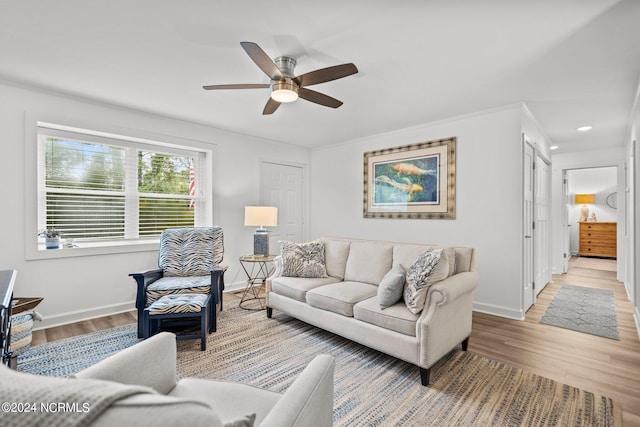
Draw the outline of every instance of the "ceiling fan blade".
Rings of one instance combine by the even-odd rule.
[[[278,68],[273,61],[256,43],[250,42],[241,42],[240,44],[249,56],[263,72],[273,80],[279,80],[284,78],[283,74]]]
[[[264,88],[268,88],[271,86],[268,84],[224,84],[222,85],[209,85],[203,86],[203,89],[208,90],[233,89],[253,89]]]
[[[281,104],[280,102],[273,100],[270,96],[265,106],[263,111],[263,115],[267,115],[272,114],[276,111]]]
[[[304,88],[299,88],[299,97],[311,102],[321,105],[333,108],[337,108],[341,106],[343,102],[329,96],[316,91]]]
[[[294,79],[300,87],[309,86],[334,80],[349,76],[358,72],[357,67],[352,63],[348,63],[324,68],[309,72],[296,77]]]

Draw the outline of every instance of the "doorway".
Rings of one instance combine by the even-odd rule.
[[[569,268],[583,268],[607,271],[617,271],[617,236],[610,238],[600,243],[609,247],[608,251],[616,255],[612,257],[589,257],[581,256],[586,252],[584,247],[585,243],[584,238],[580,232],[580,223],[581,215],[586,215],[590,221],[602,224],[618,223],[617,197],[618,179],[618,166],[613,166],[596,167],[575,169],[570,169],[563,171],[564,178],[565,204],[565,262],[563,268],[563,273],[567,273]],[[593,203],[585,204],[576,203],[576,194],[585,195],[593,195]]]

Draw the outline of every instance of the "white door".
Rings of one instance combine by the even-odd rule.
[[[287,240],[300,243],[303,239],[303,219],[304,215],[303,204],[303,167],[267,162],[261,162],[261,192],[260,199],[262,205],[278,207],[278,226],[269,228],[269,248],[271,254],[278,254],[280,249],[278,241]]]
[[[534,278],[534,247],[533,243],[534,205],[534,162],[535,160],[533,147],[524,138],[524,158],[523,171],[524,175],[523,186],[523,229],[524,233],[523,240],[523,283],[524,287],[523,294],[523,311],[525,312],[535,303]]]
[[[550,181],[550,169],[549,165],[544,158],[536,155],[534,192],[535,210],[534,221],[535,225],[533,237],[534,243],[534,281],[535,295],[537,296],[551,279],[550,234],[551,200],[550,196],[551,190]]]

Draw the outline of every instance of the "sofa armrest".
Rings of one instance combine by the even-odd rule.
[[[428,293],[426,305],[416,325],[416,335],[420,343],[420,363],[422,367],[428,368],[445,354],[469,336],[471,332],[473,305],[473,293],[479,282],[479,278],[477,272],[462,272],[454,275],[431,286]]]
[[[272,273],[265,281],[266,287],[265,292],[266,290],[267,294],[272,290],[272,280],[277,277],[281,276],[283,266],[282,257],[283,256],[279,255],[274,258],[273,264],[274,262],[274,269]]]
[[[325,354],[321,354],[315,357],[311,362],[296,379],[270,411],[261,424],[267,426],[289,427],[300,426],[329,427],[333,425],[333,402],[335,361],[333,357]]]
[[[73,377],[97,379],[113,381],[124,384],[141,385],[148,386],[165,395],[173,389],[176,383],[176,339],[174,333],[162,332],[110,356],[94,365],[73,375]]]

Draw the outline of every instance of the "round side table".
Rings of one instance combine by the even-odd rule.
[[[239,306],[244,309],[251,310],[262,310],[266,308],[266,298],[263,296],[259,296],[265,285],[266,280],[273,271],[273,261],[277,255],[247,255],[239,258],[240,263],[247,277],[247,285],[243,292]],[[258,301],[259,307],[255,308],[246,306],[247,301]]]

